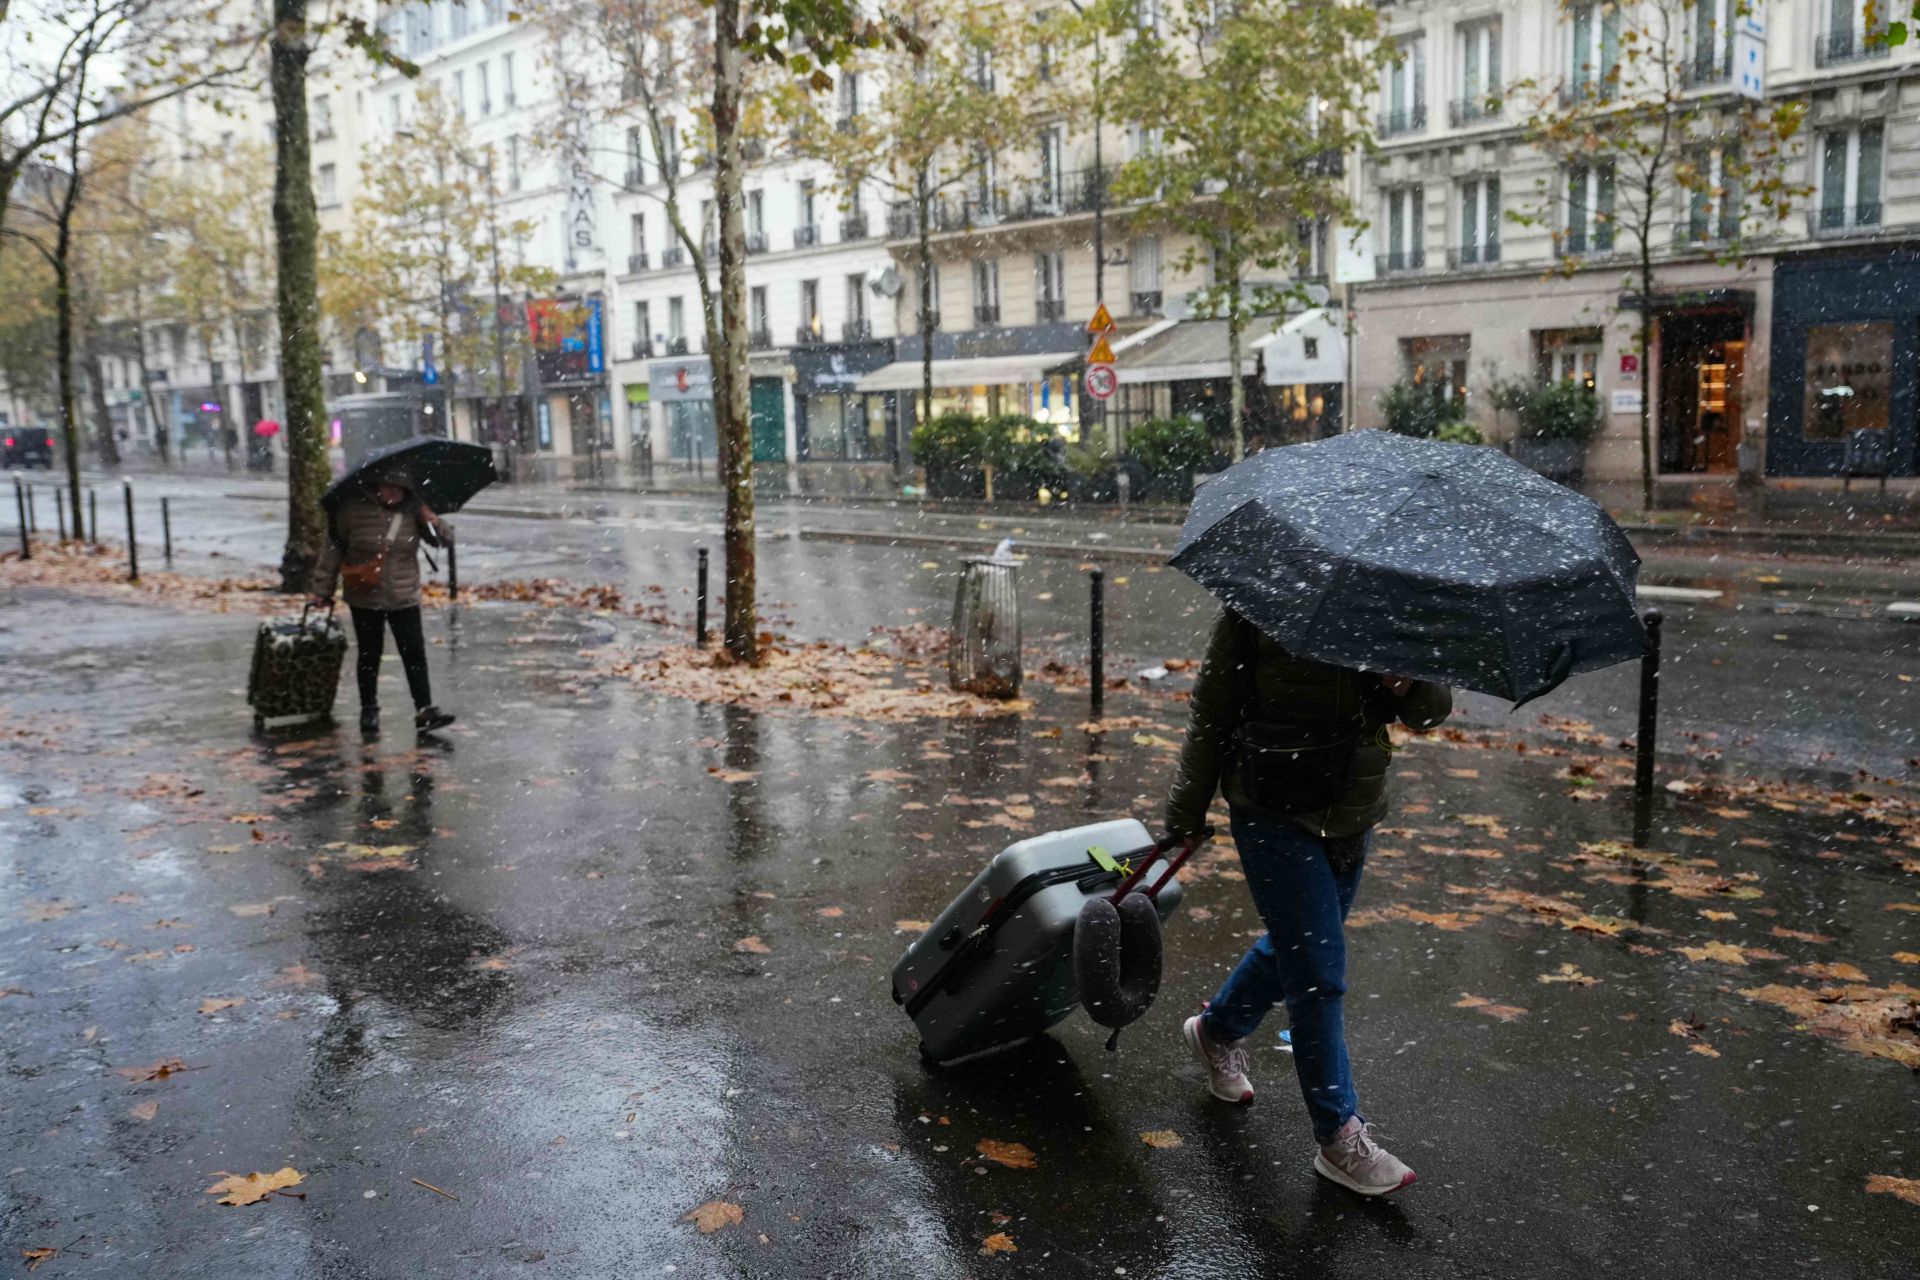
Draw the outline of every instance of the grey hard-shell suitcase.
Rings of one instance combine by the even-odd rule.
[[[256,729],[330,716],[348,641],[330,605],[324,617],[310,618],[306,607],[298,620],[279,619],[262,622],[257,633],[248,682],[248,701],[253,709]]]
[[[893,967],[891,991],[920,1031],[923,1055],[940,1063],[1017,1042],[1059,1023],[1080,1004],[1071,959],[1075,925],[1083,903],[1092,895],[1117,896],[1123,888],[1150,892],[1163,923],[1179,905],[1183,890],[1172,865],[1157,856],[1176,842],[1155,842],[1142,823],[1128,818],[1045,834],[1015,843],[998,854]],[[1109,870],[1095,849],[1121,869]]]

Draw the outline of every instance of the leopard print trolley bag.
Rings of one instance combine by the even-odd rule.
[[[310,606],[304,607],[298,621],[284,618],[262,622],[257,633],[248,686],[248,703],[253,707],[255,730],[330,717],[348,641],[330,602],[325,617],[309,619]]]

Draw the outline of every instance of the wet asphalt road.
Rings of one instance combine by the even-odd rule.
[[[989,853],[1020,833],[1155,808],[1178,708],[1121,694],[1109,712],[1141,719],[1097,736],[1079,730],[1080,701],[1039,689],[1034,711],[1012,720],[856,724],[694,705],[587,678],[594,655],[650,636],[629,624],[493,604],[430,618],[438,693],[464,720],[438,743],[333,730],[251,738],[240,696],[252,621],[33,590],[0,593],[0,1010],[6,1095],[0,1245],[64,1248],[39,1274],[99,1277],[937,1276],[1432,1277],[1719,1273],[1731,1259],[1758,1275],[1913,1275],[1920,1209],[1863,1189],[1869,1175],[1920,1177],[1913,1073],[1797,1029],[1791,1015],[1740,993],[1757,983],[1802,984],[1792,965],[1846,960],[1877,984],[1912,983],[1914,873],[1898,867],[1915,826],[1841,816],[1819,789],[1665,798],[1659,848],[1712,863],[1742,895],[1707,906],[1670,871],[1621,877],[1579,850],[1624,829],[1623,760],[1603,744],[1597,785],[1568,782],[1569,740],[1544,731],[1421,744],[1402,765],[1401,805],[1360,897],[1349,1019],[1365,1107],[1423,1180],[1396,1202],[1364,1204],[1317,1182],[1287,1061],[1263,1036],[1252,1108],[1211,1103],[1177,1040],[1177,1024],[1237,958],[1255,924],[1226,851],[1202,864],[1169,941],[1167,990],[1114,1056],[1079,1017],[1024,1054],[930,1075],[885,988],[888,965]],[[301,1169],[305,1199],[222,1208],[205,1191],[222,1173]],[[703,1237],[682,1217],[711,1200],[741,1206],[741,1221]],[[1023,1143],[1037,1167],[1010,1169],[976,1154],[982,1140]],[[1617,935],[1566,928],[1538,903],[1576,903]],[[1736,962],[1685,958],[1673,948],[1716,941],[1756,950]],[[114,1071],[176,1057],[187,1070],[140,1084]],[[1156,1150],[1138,1135],[1170,1128],[1182,1145]]]
[[[1858,561],[1649,553],[1643,581],[1723,591],[1709,604],[1659,602],[1667,617],[1662,722],[1669,744],[1717,766],[1908,778],[1920,753],[1920,625],[1888,621],[1883,608],[1890,598],[1920,599],[1920,567],[1863,557]],[[817,535],[846,530],[867,537],[887,535],[1172,546],[1171,527],[1056,517],[951,515],[866,506],[769,502],[761,505],[759,571],[764,622],[795,637],[859,643],[876,627],[948,622],[962,549],[833,541]],[[719,516],[712,499],[591,495],[525,487],[492,489],[459,517],[463,583],[546,576],[619,586],[633,597],[655,584],[691,619],[695,548],[712,547],[719,582]],[[145,543],[156,533],[152,509],[160,493],[171,493],[179,562],[197,572],[264,572],[277,563],[283,527],[283,482],[198,475],[140,478]],[[1174,569],[1120,561],[1107,565],[1109,673],[1119,675],[1199,652],[1214,607],[1203,591]],[[1035,555],[1021,570],[1025,634],[1035,665],[1049,657],[1084,664],[1088,629],[1085,560]],[[1513,727],[1546,715],[1586,721],[1615,736],[1631,737],[1637,724],[1638,673],[1623,667],[1581,677],[1517,715],[1503,702],[1469,695],[1461,714],[1486,725]]]

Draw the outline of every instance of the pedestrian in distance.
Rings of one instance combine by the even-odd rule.
[[[329,526],[329,543],[314,574],[312,604],[326,608],[338,583],[351,613],[356,645],[356,666],[362,731],[373,734],[379,729],[378,678],[386,631],[391,630],[416,710],[414,724],[422,733],[447,726],[455,717],[435,707],[431,694],[420,604],[422,588],[418,557],[421,540],[438,547],[450,539],[451,529],[415,495],[405,472],[391,471],[367,477],[339,502]]]
[[[1437,727],[1451,712],[1451,692],[1441,685],[1345,668],[1295,656],[1229,609],[1216,618],[1191,700],[1188,730],[1166,806],[1167,831],[1198,845],[1215,792],[1223,789],[1246,882],[1266,929],[1200,1014],[1183,1023],[1183,1038],[1202,1066],[1214,1097],[1237,1104],[1252,1100],[1247,1042],[1276,1004],[1288,1010],[1295,1068],[1320,1150],[1313,1164],[1320,1176],[1363,1195],[1380,1196],[1412,1185],[1415,1172],[1373,1141],[1359,1106],[1345,1039],[1343,997],[1347,989],[1344,924],[1360,881],[1371,831],[1385,814],[1393,749],[1388,727],[1397,721],[1419,731]]]

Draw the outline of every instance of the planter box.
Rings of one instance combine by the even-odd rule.
[[[1587,442],[1571,440],[1543,440],[1516,438],[1509,445],[1510,456],[1546,478],[1576,488],[1583,478]]]

